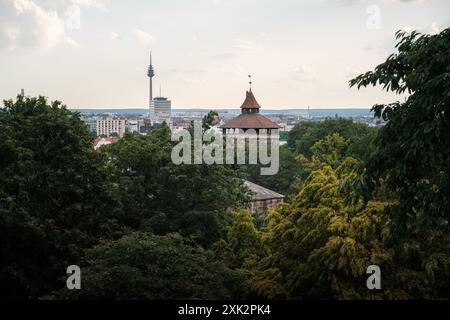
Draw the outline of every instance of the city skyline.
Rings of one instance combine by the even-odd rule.
[[[369,108],[374,104],[394,101],[402,98],[383,92],[379,89],[350,89],[347,82],[354,76],[372,69],[386,59],[394,50],[394,33],[400,29],[435,33],[449,26],[448,14],[450,7],[448,1],[438,0],[419,1],[397,0],[354,0],[276,1],[272,0],[254,1],[218,0],[133,2],[133,7],[119,1],[89,0],[32,1],[24,0],[0,0],[0,70],[4,76],[0,78],[0,99],[13,99],[23,87],[27,95],[44,95],[53,100],[60,100],[70,108],[83,109],[148,108],[148,79],[146,75],[149,53],[151,49],[155,71],[154,86],[158,88],[162,84],[165,96],[171,97],[174,109],[207,108],[237,109],[242,102],[243,95],[248,88],[248,74],[253,74],[253,89],[264,109],[349,108]]]

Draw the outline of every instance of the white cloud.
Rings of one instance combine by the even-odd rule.
[[[41,0],[39,1],[35,1],[39,4],[44,8],[50,10],[55,10],[60,14],[64,11],[69,7],[73,5],[77,6],[81,8],[89,8],[98,9],[104,11],[108,11],[109,0]]]
[[[384,2],[399,3],[421,3],[431,1],[429,0],[383,0]]]
[[[362,5],[366,5],[373,4],[373,1],[369,0],[323,0],[321,1],[333,2],[339,5],[345,6]],[[382,2],[389,3],[422,3],[432,1],[430,0],[382,0]]]
[[[256,42],[244,39],[235,39],[235,43],[233,47],[237,49],[244,50],[254,50],[261,51],[263,44],[260,42]]]
[[[290,79],[297,81],[303,81],[314,80],[316,79],[316,75],[314,71],[310,68],[307,66],[299,66],[290,71]]]
[[[249,57],[261,54],[264,50],[264,45],[262,41],[253,41],[245,39],[243,39],[237,38],[239,39],[234,39],[234,43],[232,46],[232,51],[233,55],[240,57]]]
[[[155,42],[156,40],[156,38],[150,34],[140,29],[135,28],[133,31],[134,34],[136,38],[139,42],[142,45],[146,46],[151,44]]]
[[[77,5],[81,7],[91,7],[106,11],[108,11],[108,9],[107,5],[109,1],[103,0],[71,0],[71,3],[75,5]]]
[[[72,47],[79,47],[80,45],[71,37],[67,33],[68,30],[79,28],[79,19],[73,19],[73,10],[68,10],[71,8],[91,7],[103,10],[107,10],[107,1],[103,0],[55,0],[51,1],[21,0],[0,0],[0,49],[7,49],[11,50],[22,47],[36,48],[37,50],[47,51],[62,43]]]
[[[440,31],[439,27],[438,27],[436,22],[433,22],[430,28],[431,29],[431,33],[434,34],[438,34]]]
[[[40,49],[47,50],[53,47],[64,38],[65,32],[64,21],[58,15],[56,11],[46,10],[36,4],[32,1],[24,0],[16,0],[12,1],[4,0],[0,0],[0,46],[12,49],[22,46],[31,47],[35,47]]]
[[[71,47],[76,48],[80,47],[79,43],[74,40],[68,36],[64,36],[64,38],[63,38],[65,43]]]
[[[440,32],[440,29],[437,23],[436,22],[432,22],[431,25],[427,26],[405,26],[401,28],[404,31],[409,33],[413,31],[417,31],[423,33],[436,34]]]
[[[359,75],[363,73],[363,71],[359,69],[346,67],[342,73],[340,74],[341,78],[348,80],[352,79]]]
[[[115,32],[111,32],[110,35],[110,39],[114,41],[119,40],[120,40],[121,37],[120,34],[119,34]]]

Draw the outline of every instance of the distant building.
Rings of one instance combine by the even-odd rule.
[[[135,133],[135,132],[139,132],[139,129],[138,120],[127,120],[126,123],[126,132]]]
[[[154,121],[157,122],[161,122],[159,123],[165,122],[168,124],[170,123],[171,115],[171,102],[168,98],[160,96],[161,97],[156,97],[153,99],[154,117]]]
[[[250,203],[249,211],[253,214],[267,214],[269,210],[276,208],[278,204],[284,200],[284,196],[271,190],[256,184],[249,181],[245,181],[244,185],[248,187],[253,194],[252,199]]]
[[[97,120],[94,118],[82,118],[82,121],[88,126],[89,130],[95,134],[97,134]]]
[[[171,119],[171,125],[170,127],[172,132],[175,133],[176,133],[189,128],[191,124],[191,120],[183,118],[176,117]]]
[[[138,129],[140,134],[147,134],[151,132],[153,130],[161,128],[164,125],[161,123],[157,123],[153,122],[149,119],[143,119],[138,122]]]
[[[113,134],[114,133],[118,135],[119,137],[123,137],[125,133],[126,127],[126,120],[124,119],[102,118],[104,119],[98,119],[96,122],[96,131],[98,136],[109,136]]]

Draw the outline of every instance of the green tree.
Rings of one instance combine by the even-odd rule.
[[[7,298],[36,298],[61,285],[58,281],[59,276],[64,275],[67,267],[79,258],[82,249],[95,243],[99,237],[114,237],[122,229],[116,224],[121,214],[115,209],[121,206],[115,202],[114,191],[110,184],[103,157],[92,149],[92,136],[78,115],[70,112],[58,102],[48,103],[45,97],[29,98],[18,96],[16,101],[4,101],[5,108],[0,109],[0,205],[0,297]]]
[[[159,236],[143,233],[133,233],[114,241],[104,241],[87,252],[82,268],[82,290],[72,290],[62,289],[56,296],[57,298],[82,299],[107,299],[111,300],[130,299],[152,300],[159,299],[226,299],[237,298],[240,293],[239,285],[241,281],[241,276],[239,272],[232,271],[213,258],[212,252],[206,251],[187,241],[177,234],[168,234],[164,236]]]
[[[370,183],[377,184],[381,179],[398,194],[399,202],[395,205],[390,207],[388,211],[399,234],[414,230],[420,232],[425,229],[434,228],[448,232],[450,212],[450,116],[448,108],[450,101],[450,28],[436,35],[425,35],[415,32],[409,33],[397,32],[398,53],[393,54],[384,62],[371,71],[361,75],[351,81],[351,86],[364,87],[370,85],[382,85],[384,89],[397,93],[409,93],[405,101],[373,106],[376,115],[384,118],[388,122],[379,133],[376,143],[376,152],[367,164],[367,175]]]
[[[299,191],[301,178],[306,174],[303,165],[297,160],[295,154],[285,145],[279,147],[279,165],[280,165],[278,173],[274,175],[260,175],[260,165],[246,165],[247,175],[247,179],[255,183],[287,196],[288,195],[297,193]]]
[[[372,293],[366,288],[366,268],[374,263],[383,269],[383,280],[392,255],[382,245],[387,232],[382,214],[384,203],[370,202],[366,205],[359,205],[355,207],[346,207],[339,193],[338,188],[341,176],[329,166],[312,172],[304,184],[301,191],[294,200],[281,206],[270,215],[268,228],[264,237],[266,245],[270,248],[270,254],[262,260],[253,286],[256,292],[268,298],[305,299],[309,298],[332,299],[360,299],[393,296],[388,290]]]
[[[350,119],[336,118],[338,119],[327,119],[321,122],[315,121],[305,121],[298,124],[289,132],[288,143],[289,148],[298,155],[301,154],[307,157],[312,156],[312,146],[318,141],[333,133],[337,133],[348,141],[348,147],[345,156],[350,156],[362,160],[366,160],[373,150],[374,146],[373,142],[376,136],[377,129],[370,127],[365,124],[355,122]]]
[[[377,197],[365,202],[359,200],[349,203],[344,199],[351,193],[356,193],[350,188],[342,189],[347,180],[361,181],[362,177],[355,169],[360,165],[357,160],[348,157],[336,162],[336,156],[345,144],[339,143],[344,141],[339,135],[335,134],[315,143],[312,158],[311,173],[304,183],[300,192],[295,198],[280,206],[269,215],[269,224],[262,237],[269,252],[261,261],[254,274],[252,289],[260,295],[270,298],[385,299],[401,299],[448,298],[449,294],[450,241],[448,236],[440,236],[437,232],[424,233],[419,237],[410,236],[392,246],[391,222],[389,215],[385,215],[385,208],[396,204],[399,200],[394,197],[382,197],[391,194],[378,191],[373,194]],[[366,286],[366,268],[374,264],[381,268],[383,280],[382,291],[369,291]]]
[[[260,232],[255,227],[252,216],[248,210],[241,210],[233,214],[234,220],[233,224],[228,230],[225,238],[214,244],[214,247],[216,251],[225,263],[232,268],[239,268],[252,269],[258,260],[265,255],[265,248],[263,245]]]
[[[209,129],[217,123],[218,117],[218,113],[215,111],[209,111],[207,115],[203,117],[202,121],[202,125],[205,130],[207,130]]]
[[[241,210],[233,213],[234,220],[225,237],[214,244],[212,248],[216,255],[216,258],[224,263],[228,267],[240,273],[242,276],[240,289],[243,298],[262,298],[253,289],[253,281],[259,271],[258,266],[260,260],[267,256],[268,252],[268,247],[263,243],[262,236],[262,232],[255,227],[255,219],[248,210]]]
[[[173,232],[179,232],[184,236],[194,237],[198,242],[206,246],[211,244],[223,236],[228,223],[232,220],[228,212],[229,208],[244,207],[249,198],[248,192],[243,186],[243,180],[231,167],[223,165],[190,165],[186,164],[176,165],[171,161],[171,152],[174,145],[169,128],[165,127],[160,129],[154,130],[147,135],[127,135],[118,142],[101,149],[111,161],[111,165],[115,168],[114,178],[121,192],[121,201],[128,218],[127,225],[136,230],[145,230],[160,235]]]
[[[347,152],[348,146],[348,142],[342,137],[337,133],[332,134],[325,137],[325,138],[314,143],[311,149],[312,156],[308,158],[301,154],[297,159],[302,162],[306,172],[312,172],[310,171],[321,169],[323,166],[328,165],[335,169],[339,167],[345,159],[349,159],[344,156]]]

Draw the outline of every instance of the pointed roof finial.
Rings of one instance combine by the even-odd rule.
[[[251,93],[252,79],[252,75],[248,75],[249,81],[249,90]]]
[[[252,91],[247,91],[245,100],[241,106],[242,109],[259,109],[260,107],[260,106],[256,100],[256,99],[253,94]]]

